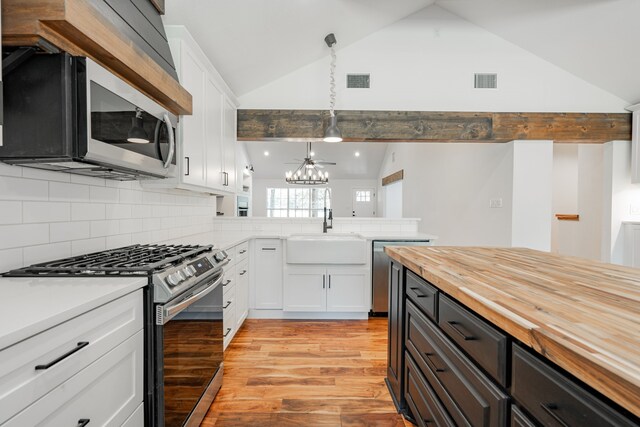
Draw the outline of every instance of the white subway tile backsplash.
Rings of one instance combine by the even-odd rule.
[[[23,209],[22,202],[18,201],[0,201],[0,225],[13,224],[18,224],[22,222],[22,215]]]
[[[90,237],[90,221],[73,221],[75,222],[55,223],[50,224],[50,242],[70,241],[88,238]]]
[[[108,187],[90,186],[90,199],[92,202],[103,203],[117,203],[119,195],[118,194],[119,189],[115,188]]]
[[[112,249],[125,246],[128,246],[132,244],[132,239],[131,234],[120,234],[122,235],[108,236],[106,238],[106,249]]]
[[[61,173],[53,171],[44,170],[25,167],[23,169],[22,176],[25,178],[29,178],[42,180],[64,182],[70,182],[70,175],[65,173]]]
[[[106,244],[104,236],[99,238],[85,239],[79,240],[75,240],[71,242],[72,247],[71,248],[72,253],[70,254],[73,256],[96,252],[101,251],[106,249]]]
[[[10,225],[0,226],[0,249],[4,249],[28,246],[44,244],[49,242],[49,224],[18,224],[16,225]]]
[[[21,247],[16,249],[0,250],[0,273],[6,272],[10,270],[23,267],[25,264],[23,260],[23,251]]]
[[[133,205],[132,208],[132,217],[135,218],[148,218],[152,216],[152,207],[148,205]]]
[[[25,247],[23,251],[24,259],[24,266],[30,265],[34,264],[67,257],[71,257],[71,242],[62,242],[56,243],[35,246]]]
[[[68,221],[71,219],[70,212],[70,204],[61,202],[23,202],[23,223],[43,223]]]
[[[18,166],[15,166],[7,164],[0,162],[0,176],[7,176],[18,177],[22,176],[22,168]]]
[[[90,228],[90,233],[91,237],[100,237],[112,235],[119,234],[120,230],[120,220],[105,220],[101,221],[91,221]]]
[[[106,219],[120,219],[131,218],[132,214],[132,209],[131,205],[107,204],[106,207]]]
[[[88,185],[59,182],[55,182],[49,181],[49,199],[52,201],[87,201],[89,198],[89,187]]]
[[[106,185],[106,180],[103,178],[99,178],[87,176],[71,174],[71,178],[70,182],[73,183],[84,184],[103,187]]]
[[[120,188],[131,189],[132,187],[132,182],[128,181],[123,181],[105,180],[105,186],[113,188]]]
[[[0,200],[47,200],[49,196],[49,185],[47,181],[28,179],[13,177],[4,177],[0,176]]]
[[[105,219],[105,205],[97,203],[71,203],[71,218],[73,221],[94,220],[100,220]]]
[[[142,193],[141,191],[125,189],[119,189],[119,199],[120,203],[138,204],[142,202]]]
[[[143,222],[143,230],[146,231],[160,230],[162,227],[162,218],[146,218]]]
[[[146,204],[161,204],[162,202],[162,196],[160,193],[148,192],[144,192],[143,195],[143,203]]]
[[[120,219],[120,233],[132,233],[141,231],[143,228],[143,219],[135,219],[132,218],[128,219]]]

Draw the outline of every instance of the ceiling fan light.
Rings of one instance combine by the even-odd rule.
[[[328,127],[326,128],[324,136],[323,141],[329,143],[335,143],[343,141],[341,133],[337,126],[337,115],[332,115],[334,116],[330,116],[329,123]]]

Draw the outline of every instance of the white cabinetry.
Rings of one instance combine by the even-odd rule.
[[[252,308],[257,309],[266,309],[281,310],[283,307],[283,288],[282,279],[283,265],[282,244],[280,239],[256,239],[254,246],[254,260],[252,273],[253,277],[252,284]]]
[[[177,134],[177,153],[178,177],[144,182],[144,187],[169,187],[216,194],[230,194],[236,192],[236,165],[235,161],[236,139],[236,122],[237,100],[218,72],[184,26],[167,26],[166,31],[180,82],[191,93],[193,110],[191,115],[180,117]]]
[[[640,223],[623,223],[624,235],[624,265],[631,267],[640,268]]]
[[[78,425],[80,420],[89,419],[95,425],[121,425],[131,417],[143,401],[143,320],[142,291],[139,290],[0,351],[0,424],[11,426],[40,425]]]
[[[227,252],[231,261],[225,268],[225,279],[223,282],[223,316],[224,338],[224,348],[226,348],[242,325],[248,314],[249,298],[249,273],[248,269],[249,257],[248,242],[244,242],[240,244],[228,249]]]
[[[366,281],[367,271],[361,266],[338,267],[326,266],[288,266],[285,273],[284,290],[284,310],[302,312],[326,311],[331,312],[368,312],[368,289]]]

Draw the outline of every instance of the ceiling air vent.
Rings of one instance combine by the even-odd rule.
[[[474,88],[487,89],[493,89],[497,88],[497,74],[493,73],[475,73],[474,76]]]
[[[370,74],[347,74],[347,88],[370,88]]]

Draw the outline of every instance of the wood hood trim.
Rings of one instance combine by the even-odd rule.
[[[631,140],[631,113],[559,113],[537,112],[439,112],[417,111],[367,111],[343,110],[336,112],[344,141],[351,142],[363,141],[374,142],[507,142],[515,140],[551,140],[564,143],[602,143],[615,140]],[[239,109],[238,114],[238,140],[247,141],[321,141],[328,122],[328,110],[275,110]]]
[[[187,115],[192,113],[192,96],[180,84],[141,49],[121,35],[100,13],[88,0],[2,0],[2,44],[12,46],[37,46],[52,45],[73,55],[90,57],[158,102],[174,114]]]

